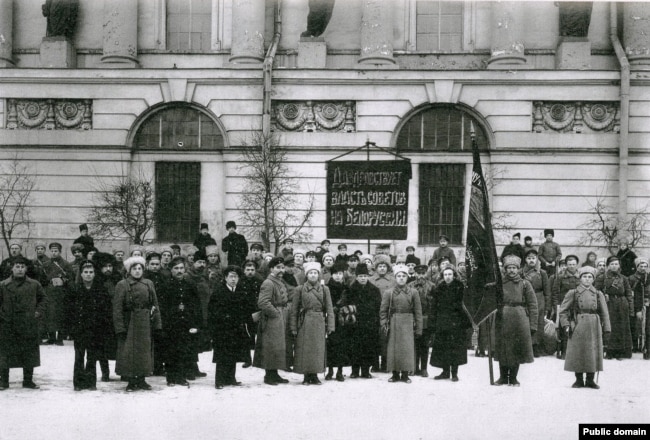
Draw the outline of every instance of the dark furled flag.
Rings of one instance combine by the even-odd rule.
[[[464,302],[470,313],[475,324],[479,324],[487,318],[496,309],[502,298],[502,282],[492,228],[488,197],[486,185],[482,170],[479,152],[475,136],[472,140],[473,163],[472,180],[466,244],[466,266],[468,285]]]

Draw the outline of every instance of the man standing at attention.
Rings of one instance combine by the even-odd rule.
[[[234,221],[228,221],[226,224],[226,228],[228,232],[227,236],[222,239],[222,252],[227,253],[228,265],[232,265],[241,266],[245,260],[248,253],[248,245],[244,236],[236,232],[237,226]]]

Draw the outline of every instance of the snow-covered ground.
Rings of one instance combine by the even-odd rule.
[[[343,383],[331,381],[319,386],[302,386],[302,375],[281,372],[291,383],[287,385],[271,386],[262,384],[263,371],[255,368],[243,369],[239,363],[237,377],[245,386],[214,389],[214,366],[211,362],[211,353],[202,353],[199,366],[209,376],[192,382],[191,387],[167,387],[163,377],[147,378],[154,391],[125,393],[125,384],[116,380],[108,383],[97,382],[98,391],[74,392],[72,386],[73,346],[67,341],[65,347],[41,346],[41,366],[35,370],[35,380],[42,388],[36,391],[21,388],[22,370],[11,369],[10,389],[0,392],[0,440],[40,439],[88,440],[107,439],[329,439],[526,439],[578,439],[578,423],[648,423],[650,419],[650,362],[635,354],[632,360],[607,360],[599,379],[601,390],[572,389],[573,374],[563,371],[563,362],[551,357],[537,358],[533,364],[523,365],[519,376],[521,388],[489,386],[488,358],[476,358],[470,351],[467,365],[460,367],[458,382],[432,380],[440,370],[429,367],[430,378],[414,377],[411,384],[387,382],[388,373],[376,373],[373,379],[346,379]]]

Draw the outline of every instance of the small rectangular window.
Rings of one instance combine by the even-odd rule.
[[[465,185],[465,164],[420,164],[419,172],[420,176],[419,189],[420,194],[419,205],[419,237],[418,241],[420,245],[428,245],[437,244],[441,233],[449,236],[451,244],[462,244]]]
[[[459,1],[448,1],[418,0],[416,3],[416,51],[458,51],[462,50],[463,34],[463,2]]]
[[[167,50],[173,51],[208,52],[211,50],[211,40],[212,0],[167,0]]]

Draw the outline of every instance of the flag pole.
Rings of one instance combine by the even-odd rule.
[[[485,322],[487,327],[488,345],[488,360],[490,385],[495,385],[494,377],[493,354],[493,345],[492,328],[494,321],[494,313],[491,313]],[[473,161],[479,163],[480,159],[477,142],[475,128],[472,120],[470,123],[470,133],[472,145]],[[490,252],[496,257],[494,239],[491,224],[491,219],[489,215],[489,211],[488,210],[486,228],[489,236]],[[483,195],[485,204],[483,209],[488,209],[488,203],[484,179],[481,170],[480,176],[483,181]],[[499,279],[497,275],[496,284],[499,285]]]

